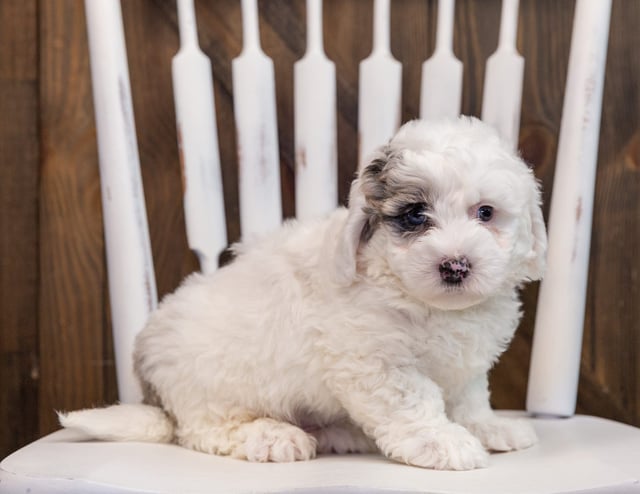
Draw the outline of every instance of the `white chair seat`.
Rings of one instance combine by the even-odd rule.
[[[111,443],[92,441],[74,431],[64,430],[53,433],[16,452],[0,463],[0,491],[4,493],[25,492],[112,493],[156,492],[161,493],[246,493],[250,492],[349,493],[401,492],[406,493],[543,493],[558,492],[621,493],[640,492],[640,429],[603,419],[586,416],[575,416],[568,419],[535,419],[534,424],[540,438],[539,445],[524,451],[492,455],[489,468],[465,472],[433,471],[399,464],[374,455],[326,455],[311,461],[282,464],[259,464],[195,452],[173,445],[138,443]]]

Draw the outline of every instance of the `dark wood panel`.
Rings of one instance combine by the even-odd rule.
[[[67,0],[55,2],[41,1],[39,10],[40,28],[40,77],[41,159],[40,194],[40,296],[39,303],[40,325],[40,434],[58,428],[54,410],[65,410],[113,400],[116,396],[108,394],[103,386],[105,373],[113,372],[112,356],[105,360],[103,337],[108,330],[105,324],[105,277],[100,193],[84,11],[80,0]]]
[[[1,203],[0,348],[3,387],[0,391],[0,419],[15,425],[0,436],[0,456],[17,443],[56,427],[53,410],[114,402],[116,393],[104,258],[96,145],[83,8],[81,0],[0,1],[0,111],[13,117],[0,122]],[[640,35],[633,22],[640,17],[640,2],[614,0],[603,112],[587,312],[578,409],[640,425],[640,285],[637,253],[640,233],[637,199],[640,182],[640,60],[636,54]],[[174,0],[129,0],[122,2],[142,171],[159,294],[170,292],[198,264],[186,246],[171,84],[171,59],[179,45]],[[551,195],[575,2],[571,0],[521,0],[518,47],[526,59],[520,149],[543,184],[545,205]],[[372,0],[324,0],[325,49],[337,68],[339,152],[339,193],[343,203],[356,168],[358,63],[371,53]],[[196,0],[200,45],[212,61],[229,240],[239,239],[236,143],[230,65],[242,48],[240,1],[236,0]],[[284,212],[287,217],[294,212],[293,109],[293,63],[305,53],[305,2],[301,0],[259,0],[262,47],[275,60]],[[421,64],[435,48],[436,0],[393,0],[392,5],[392,52],[403,64],[403,121],[418,116]],[[464,64],[463,112],[480,115],[485,59],[497,46],[500,0],[457,0],[454,51]],[[524,403],[537,290],[534,284],[523,291],[525,316],[513,344],[492,374],[493,402],[500,407],[521,408]],[[16,409],[40,412],[17,414]]]
[[[640,424],[640,269],[637,253],[640,249],[640,59],[637,55],[637,48],[640,44],[640,32],[631,28],[630,19],[640,19],[640,2],[628,2],[616,1],[613,5],[604,95],[593,227],[589,290],[583,350],[579,408],[627,422]]]
[[[35,1],[13,1],[0,2],[0,228],[0,423],[5,425],[0,436],[0,456],[27,443],[36,436],[38,421],[38,315],[37,310],[38,288],[38,170],[39,162],[38,139],[38,107],[37,10]],[[1,19],[12,19],[10,25]]]

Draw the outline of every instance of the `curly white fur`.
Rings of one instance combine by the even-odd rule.
[[[529,422],[497,417],[490,408],[487,373],[509,343],[521,316],[517,286],[542,276],[546,238],[539,202],[539,189],[531,171],[488,126],[472,118],[438,123],[409,122],[388,145],[380,149],[352,186],[349,209],[339,209],[325,219],[307,223],[288,222],[279,231],[254,243],[237,245],[237,260],[212,275],[191,274],[177,291],[165,298],[137,339],[135,355],[136,370],[145,387],[149,404],[132,415],[119,405],[103,410],[74,412],[60,417],[62,425],[82,428],[94,436],[112,440],[175,441],[186,448],[258,461],[307,460],[319,452],[360,452],[378,449],[390,458],[413,465],[442,469],[471,469],[488,465],[488,451],[527,448],[537,440]],[[443,259],[468,259],[469,275],[460,283],[445,283],[438,269]],[[407,224],[406,211],[419,203],[426,222],[416,227]],[[489,221],[480,221],[477,211],[482,205],[494,208]]]

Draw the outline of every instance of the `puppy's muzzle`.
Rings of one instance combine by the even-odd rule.
[[[460,284],[469,274],[471,269],[471,265],[465,256],[456,258],[445,259],[440,263],[439,270],[441,278],[445,283],[455,285]]]

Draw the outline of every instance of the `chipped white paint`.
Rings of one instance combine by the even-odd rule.
[[[258,13],[257,0],[242,0],[243,42],[243,51],[232,63],[233,94],[237,136],[239,175],[240,209],[241,231],[244,238],[275,230],[281,223],[282,219],[278,141],[274,69],[273,62],[261,49],[259,38]]]
[[[422,66],[422,73],[420,103],[420,118],[425,119],[452,118],[460,114],[462,90],[463,66],[462,62],[455,57],[453,50],[455,0],[438,0],[438,16],[436,46],[433,55]]]
[[[402,69],[401,63],[394,59],[390,50],[390,0],[374,0],[374,29],[373,50],[369,57],[361,62],[359,68],[359,103],[358,118],[359,140],[359,166],[361,167],[375,149],[381,145],[386,144],[398,128],[401,120],[401,91]]]
[[[172,60],[172,71],[179,146],[184,185],[184,205],[188,245],[198,256],[201,269],[205,274],[215,271],[218,265],[218,256],[227,244],[225,210],[220,167],[211,64],[208,57],[199,49],[193,0],[177,0],[181,47]]]
[[[530,412],[566,416],[572,415],[575,411],[580,362],[587,284],[593,203],[600,122],[611,5],[611,0],[578,0],[576,6],[569,63],[548,229],[549,235],[548,267],[540,288],[536,318],[527,400],[527,408]]]
[[[336,107],[336,80],[335,65],[326,56],[323,50],[322,17],[322,0],[307,0],[307,44],[305,56],[294,64],[294,123],[296,167],[296,215],[300,220],[320,216],[329,212],[337,207],[337,140]]]
[[[120,2],[101,2],[86,0],[85,5],[91,64],[91,71],[98,143],[109,286],[119,398],[123,402],[136,402],[141,400],[141,391],[133,373],[132,353],[135,336],[144,326],[150,312],[156,307],[157,297],[140,169],[122,21]]]
[[[516,45],[518,21],[518,8],[519,0],[502,0],[502,7],[500,34],[498,48],[489,58],[487,62],[484,85],[482,111],[482,120],[494,126],[503,137],[512,144],[513,149],[517,149],[519,136],[523,79],[524,69],[524,59],[517,51]]]

